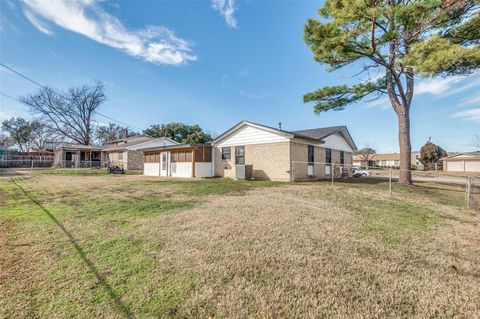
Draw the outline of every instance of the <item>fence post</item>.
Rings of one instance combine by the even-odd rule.
[[[392,168],[390,168],[389,171],[389,194],[392,195]]]
[[[331,181],[333,187],[334,185],[334,167],[335,163],[332,163],[331,166],[331,172],[330,170],[332,180]]]
[[[470,202],[471,186],[471,182],[470,177],[467,177],[466,198],[466,205],[467,209],[470,208]]]

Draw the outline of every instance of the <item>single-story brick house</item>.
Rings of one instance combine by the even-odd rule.
[[[315,179],[326,178],[332,174],[331,164],[338,164],[338,168],[350,167],[352,163],[352,153],[357,147],[345,126],[328,127],[295,131],[287,131],[247,121],[242,121],[212,141],[214,157],[214,168],[215,176],[238,178],[246,177],[261,180],[287,181],[307,179]]]
[[[332,175],[331,164],[336,163],[340,169],[352,165],[352,152],[357,148],[345,126],[330,127],[290,132],[247,121],[242,121],[218,137],[210,144],[181,144],[139,148],[144,154],[144,175],[153,176],[194,177],[226,177],[238,179],[248,179],[286,181],[305,179],[325,178]]]
[[[480,172],[480,151],[476,152],[468,152],[458,153],[442,158],[443,162],[443,170],[450,172]]]

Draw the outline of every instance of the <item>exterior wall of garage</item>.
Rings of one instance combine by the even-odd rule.
[[[451,172],[480,172],[480,160],[474,161],[476,160],[447,160],[449,161],[444,161],[444,170]]]

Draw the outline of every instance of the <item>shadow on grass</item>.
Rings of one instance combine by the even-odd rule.
[[[74,237],[56,217],[44,207],[36,200],[21,186],[13,179],[10,180],[34,203],[56,224],[67,237],[70,242],[74,247],[90,271],[96,278],[100,284],[108,293],[110,297],[117,307],[119,311],[123,314],[125,318],[134,318],[134,316],[127,306],[123,303],[120,297],[114,291],[111,285],[107,281],[99,272],[91,260],[87,256],[83,249],[78,243]]]

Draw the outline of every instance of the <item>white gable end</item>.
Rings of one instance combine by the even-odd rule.
[[[336,133],[322,139],[325,143],[322,146],[326,148],[332,148],[330,149],[340,150],[348,152],[353,152],[352,148],[342,135],[340,133]]]
[[[232,133],[215,145],[219,147],[230,146],[236,146],[258,144],[262,144],[283,142],[290,141],[287,137],[264,130],[251,126],[247,125],[236,131]]]

